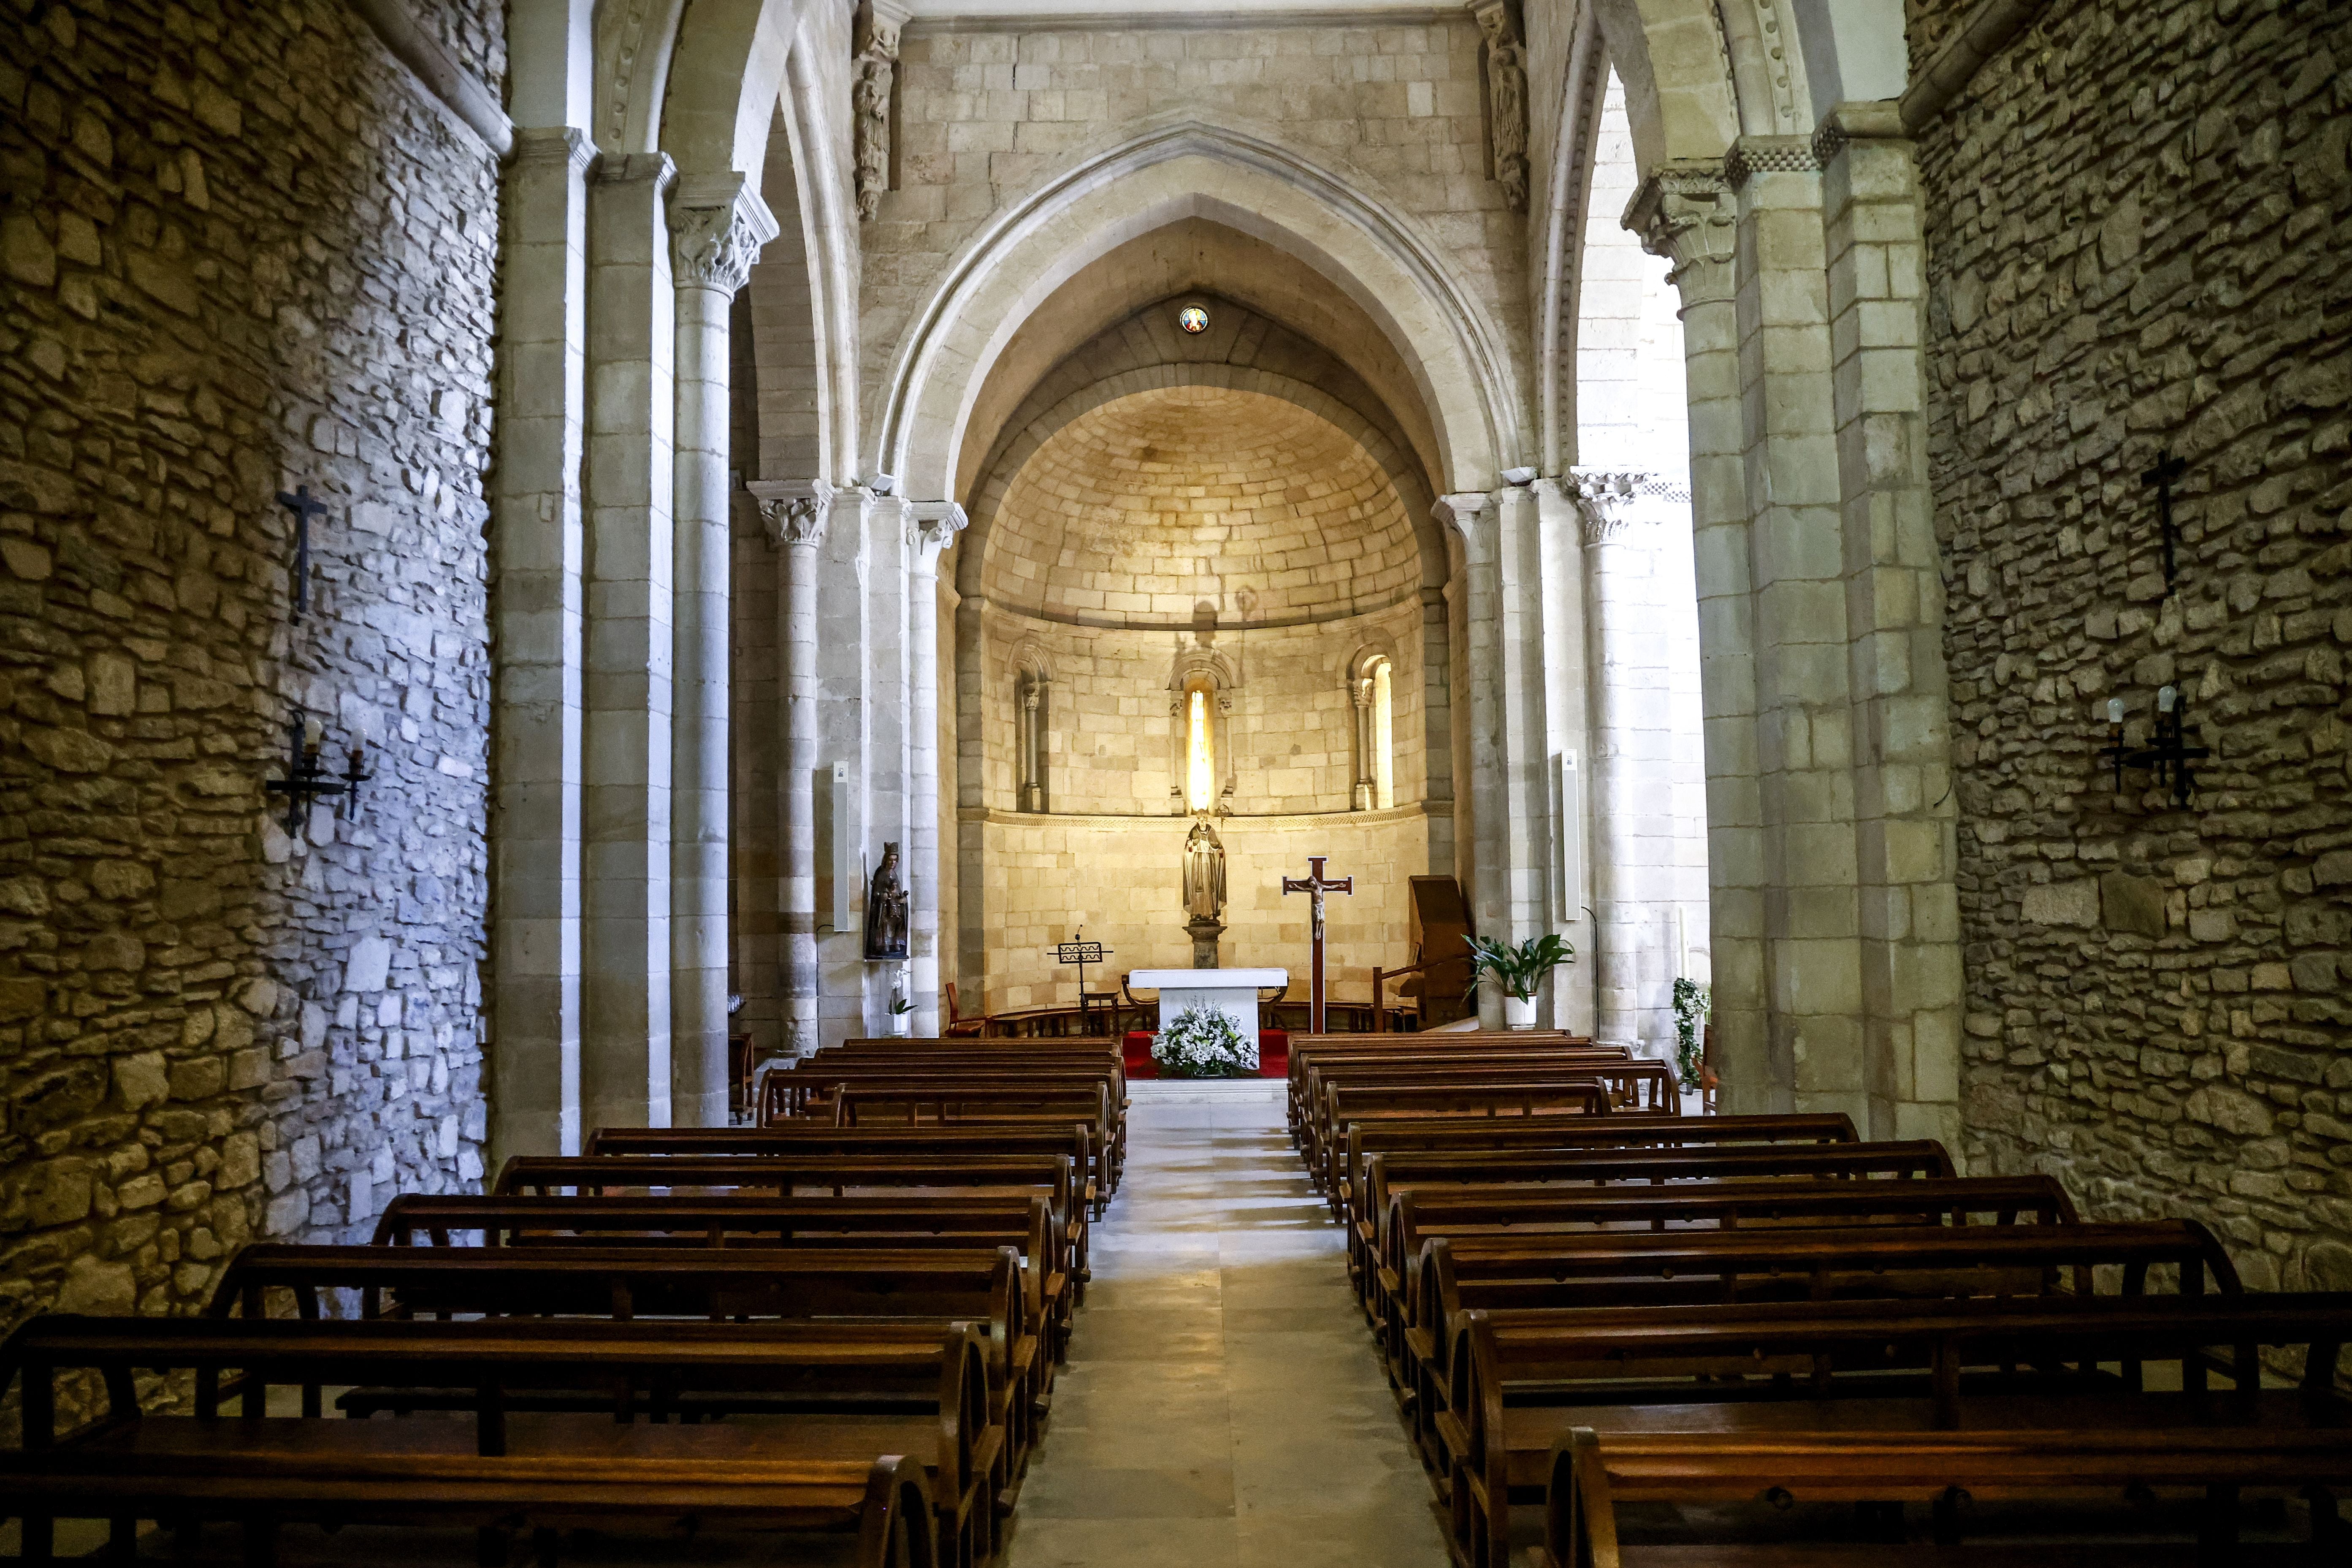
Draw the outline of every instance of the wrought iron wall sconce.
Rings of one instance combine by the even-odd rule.
[[[338,819],[355,810],[362,785],[373,776],[366,765],[366,742],[355,739],[348,753],[346,770],[339,776],[328,772],[319,761],[323,729],[319,721],[298,710],[289,721],[288,750],[284,778],[264,781],[267,792],[287,796],[286,831],[290,837],[299,831],[301,813],[318,798],[336,798]]]
[[[2189,807],[2194,792],[2194,764],[2211,756],[2208,746],[2189,744],[2185,729],[2186,700],[2174,685],[2166,685],[2158,690],[2155,725],[2145,746],[2126,746],[2124,734],[2125,705],[2120,698],[2110,699],[2105,706],[2109,743],[2095,754],[2112,767],[2115,795],[2124,795],[2126,770],[2147,772],[2155,787],[2170,789],[2176,806]]]

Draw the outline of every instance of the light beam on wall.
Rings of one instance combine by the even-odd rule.
[[[1188,713],[1189,737],[1187,779],[1188,809],[1195,813],[1210,811],[1215,801],[1213,743],[1211,731],[1206,691],[1196,688],[1189,692]]]

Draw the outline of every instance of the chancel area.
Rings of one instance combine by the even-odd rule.
[[[1643,1563],[2337,1562],[2352,1458],[2340,1349],[2351,1338],[2352,552],[2352,22],[2328,0],[0,0],[0,1557],[267,1563],[854,1563],[860,1568],[1640,1567]]]

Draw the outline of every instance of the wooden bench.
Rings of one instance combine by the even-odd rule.
[[[1639,1089],[1633,1079],[1645,1076],[1622,1051],[1563,1047],[1547,1051],[1465,1053],[1434,1062],[1403,1063],[1381,1058],[1366,1059],[1347,1056],[1320,1058],[1298,1080],[1303,1110],[1294,1140],[1309,1157],[1319,1179],[1322,1156],[1318,1142],[1322,1109],[1333,1086],[1486,1081],[1502,1078],[1539,1079],[1565,1073],[1588,1074],[1612,1089],[1610,1109],[1639,1114],[1646,1110],[1629,1098]]]
[[[1804,1504],[1926,1505],[1940,1546],[1959,1545],[1971,1497],[2061,1503],[2080,1532],[2084,1501],[2105,1497],[2124,1523],[2132,1561],[2169,1562],[2148,1508],[2161,1491],[2203,1495],[2195,1554],[2201,1563],[2236,1563],[2240,1508],[2252,1491],[2303,1493],[2311,1504],[2314,1561],[2341,1561],[2347,1548],[2335,1499],[2352,1480],[2352,1406],[2335,1390],[2342,1344],[2352,1336],[2352,1294],[2284,1294],[2230,1298],[2045,1299],[1886,1307],[1866,1302],[1561,1314],[1545,1355],[1570,1374],[1621,1380],[1658,1362],[1797,1357],[1827,1364],[1803,1402],[1742,1399],[1746,1388],[1671,1380],[1643,1405],[1593,1403],[1577,1410],[1528,1487],[1545,1491],[1542,1568],[1621,1568],[1627,1556],[1622,1504],[1650,1502],[1727,1509],[1762,1500],[1780,1510]],[[2255,1350],[2262,1345],[2304,1352],[2301,1386],[2263,1389]],[[1808,1563],[1885,1562],[1886,1545],[1809,1545]],[[2090,1562],[2081,1544],[2043,1546],[2036,1561]],[[2213,1346],[2232,1346],[2224,1389],[2210,1386]],[[1500,1567],[1499,1547],[1489,1538],[1468,1561]],[[2151,1363],[2177,1365],[2178,1380],[2149,1379]],[[1856,1390],[1867,1380],[1892,1385],[1870,1396]],[[1475,1486],[1497,1487],[1491,1468]]]
[[[918,1157],[794,1154],[736,1156],[652,1155],[513,1156],[502,1167],[493,1190],[499,1196],[537,1194],[589,1195],[656,1192],[704,1196],[719,1193],[772,1194],[778,1196],[938,1192],[1045,1197],[1060,1227],[1066,1252],[1060,1264],[1073,1281],[1073,1296],[1081,1300],[1087,1273],[1090,1239],[1080,1174],[1067,1155],[954,1154]]]
[[[1566,1275],[1585,1274],[1587,1288],[1559,1292],[1577,1307],[1469,1309],[1462,1314],[1449,1364],[1450,1401],[1434,1421],[1438,1449],[1447,1460],[1457,1554],[1473,1563],[1507,1561],[1509,1499],[1545,1483],[1555,1442],[1575,1427],[1645,1429],[1649,1412],[1670,1409],[1670,1426],[1699,1418],[1745,1431],[1882,1426],[1925,1431],[1937,1425],[1946,1369],[1941,1362],[1911,1359],[1899,1329],[1852,1360],[1856,1323],[1845,1319],[1845,1339],[1751,1333],[1738,1337],[1742,1354],[1727,1357],[1709,1331],[1776,1302],[1714,1304],[1691,1300],[1685,1271],[1702,1275],[1699,1290],[1746,1288],[1839,1289],[1853,1300],[1790,1302],[1800,1321],[1841,1308],[1859,1309],[1899,1326],[1909,1312],[1949,1313],[1954,1306],[1993,1306],[2054,1294],[2060,1276],[2074,1276],[2076,1300],[2090,1300],[2090,1271],[2106,1266],[2140,1286],[2152,1268],[2177,1268],[2183,1297],[2201,1295],[2208,1275],[2231,1294],[2239,1281],[2217,1239],[2193,1221],[2134,1225],[1935,1228],[1848,1227],[1824,1232],[1734,1231],[1662,1238],[1592,1237],[1555,1265]],[[1595,1357],[1587,1322],[1606,1320],[1615,1357]],[[1934,1393],[1895,1373],[1933,1368]],[[1653,1331],[1639,1352],[1624,1349],[1641,1323]],[[2044,1367],[2052,1358],[2040,1351],[2020,1364]],[[1641,1277],[1626,1271],[1634,1257],[1647,1258]],[[1797,1277],[1773,1286],[1775,1270]]]
[[[1066,1358],[1073,1311],[1059,1225],[1044,1197],[965,1198],[577,1197],[400,1194],[388,1205],[373,1235],[374,1246],[450,1245],[457,1236],[479,1236],[483,1247],[748,1247],[811,1249],[878,1247],[895,1249],[1012,1247],[1024,1261],[1024,1295],[1045,1350],[1047,1387],[1053,1363]]]
[[[1366,1252],[1355,1260],[1362,1279],[1393,1289],[1419,1243],[1407,1246],[1398,1237],[1397,1199],[1405,1189],[1430,1194],[1451,1190],[1460,1201],[1451,1216],[1467,1220],[1477,1205],[1518,1205],[1540,1194],[1527,1190],[1538,1186],[1580,1188],[1622,1184],[1642,1185],[1782,1178],[1830,1183],[1950,1178],[1956,1172],[1948,1151],[1936,1140],[1871,1143],[1733,1145],[1707,1147],[1574,1147],[1549,1152],[1516,1152],[1485,1158],[1408,1151],[1373,1153],[1365,1160],[1362,1184],[1367,1217],[1372,1224]]]
[[[1042,1370],[1035,1323],[1023,1289],[1020,1259],[1012,1247],[901,1252],[884,1249],[464,1247],[298,1246],[263,1243],[243,1248],[227,1265],[208,1307],[211,1316],[265,1320],[269,1291],[290,1293],[299,1318],[318,1320],[326,1290],[357,1291],[362,1319],[480,1316],[509,1318],[603,1317],[621,1321],[682,1317],[713,1321],[910,1320],[943,1330],[954,1321],[979,1325],[989,1370],[989,1417],[999,1431],[986,1458],[993,1498],[1007,1498],[1034,1441]],[[362,1390],[344,1396],[341,1407],[353,1414],[441,1407],[404,1391]],[[697,1416],[761,1413],[768,1401],[722,1393],[680,1401],[681,1411]],[[531,1398],[529,1408],[580,1408],[577,1390]],[[318,1414],[314,1388],[305,1390],[306,1414]],[[598,1393],[586,1406],[610,1408],[609,1397]]]
[[[23,1519],[26,1560],[50,1562],[56,1516],[108,1518],[117,1552],[131,1552],[137,1520],[243,1524],[247,1563],[268,1564],[281,1524],[370,1522],[484,1530],[484,1560],[505,1561],[504,1532],[519,1524],[539,1530],[541,1563],[552,1564],[554,1529],[580,1525],[669,1531],[683,1524],[740,1529],[858,1531],[861,1565],[971,1564],[985,1550],[993,1510],[961,1510],[956,1496],[980,1484],[986,1431],[984,1356],[975,1330],[887,1325],[725,1325],[495,1321],[455,1323],[110,1319],[47,1315],[21,1326],[0,1352],[0,1365],[22,1386],[23,1447],[0,1453],[0,1513]],[[349,1385],[472,1390],[471,1421],[338,1419],[266,1415],[271,1385]],[[659,1419],[669,1400],[752,1389],[801,1397],[812,1413],[767,1420],[682,1425]],[[602,1415],[513,1411],[507,1390],[548,1384],[611,1388],[614,1401]],[[106,1418],[65,1435],[55,1430],[58,1373],[94,1373],[109,1396]],[[142,1371],[194,1375],[194,1415],[143,1415],[132,1381]],[[899,1402],[891,1414],[840,1414],[843,1399]],[[223,1382],[234,1376],[242,1415],[221,1415]]]
[[[1849,1117],[1838,1114],[1779,1116],[1658,1117],[1617,1114],[1584,1121],[1570,1118],[1543,1118],[1526,1124],[1485,1122],[1468,1126],[1456,1118],[1385,1118],[1350,1122],[1338,1149],[1338,1174],[1312,1173],[1337,1216],[1350,1223],[1360,1216],[1357,1201],[1366,1158],[1372,1152],[1480,1153],[1549,1152],[1584,1147],[1685,1147],[1790,1143],[1849,1143],[1858,1141]]]
[[[763,1116],[763,1125],[788,1125],[792,1121],[812,1119],[844,1124],[839,1104],[845,1091],[855,1090],[860,1106],[912,1125],[929,1121],[992,1122],[1045,1118],[1055,1121],[1083,1120],[1090,1126],[1109,1185],[1115,1185],[1125,1159],[1125,1121],[1109,1081],[1099,1073],[1050,1070],[1016,1076],[986,1076],[898,1068],[826,1068],[770,1075],[763,1105],[782,1105],[781,1113]],[[854,1111],[846,1124],[856,1125]]]
[[[1087,1197],[1095,1218],[1107,1210],[1108,1172],[1090,1122],[1041,1119],[1035,1121],[993,1122],[984,1126],[929,1126],[921,1128],[837,1127],[813,1121],[787,1121],[765,1127],[662,1129],[653,1128],[604,1128],[592,1133],[583,1146],[583,1154],[733,1155],[954,1152],[1070,1155],[1088,1175]]]
[[[1662,1063],[1629,1061],[1604,1068],[1579,1065],[1523,1068],[1470,1067],[1340,1079],[1326,1084],[1301,1136],[1301,1154],[1327,1184],[1332,1181],[1349,1121],[1363,1118],[1392,1117],[1412,1119],[1622,1113],[1627,1109],[1644,1115],[1672,1115],[1677,1112],[1621,1103],[1627,1085],[1648,1085],[1663,1094],[1671,1079]]]
[[[1530,1058],[1609,1062],[1632,1060],[1629,1050],[1620,1046],[1601,1047],[1563,1036],[1530,1040],[1509,1037],[1465,1037],[1475,1043],[1423,1052],[1407,1052],[1392,1049],[1357,1050],[1335,1044],[1301,1051],[1294,1045],[1286,1090],[1286,1122],[1295,1142],[1300,1139],[1313,1106],[1319,1100],[1321,1084],[1334,1073],[1455,1067],[1486,1060]]]

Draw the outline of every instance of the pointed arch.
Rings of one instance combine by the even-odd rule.
[[[1080,268],[1126,240],[1187,216],[1204,216],[1266,241],[1315,268],[1371,316],[1403,357],[1437,429],[1445,489],[1492,489],[1502,468],[1527,460],[1521,398],[1503,337],[1428,237],[1395,209],[1269,138],[1187,121],[1136,136],[1078,163],[1003,211],[966,244],[916,312],[887,368],[875,426],[875,467],[899,476],[906,494],[951,496],[964,429],[987,367],[1040,300]]]

